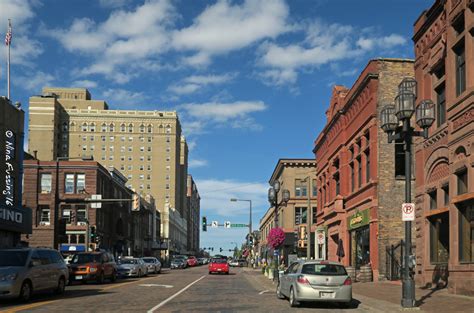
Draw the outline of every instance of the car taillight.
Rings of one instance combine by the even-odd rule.
[[[350,277],[349,277],[344,281],[343,285],[348,286],[352,285],[352,281]]]
[[[301,275],[297,277],[297,282],[301,284],[309,284],[309,280],[308,282],[307,278],[302,275]]]

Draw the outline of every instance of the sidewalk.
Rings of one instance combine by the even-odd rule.
[[[401,295],[401,284],[398,282],[373,282],[369,283],[353,283],[353,298],[361,302],[358,307],[369,311],[398,312],[403,311],[400,305]],[[474,298],[465,296],[453,295],[448,293],[447,289],[435,290],[417,288],[416,293],[417,305],[419,308],[418,312],[474,312]],[[260,269],[244,268],[244,271],[250,275],[269,291],[274,292],[276,288],[276,284],[264,276]]]

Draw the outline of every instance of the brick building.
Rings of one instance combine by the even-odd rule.
[[[145,203],[141,201],[142,205],[132,214],[131,202],[116,202],[102,203],[101,208],[95,208],[89,203],[83,202],[85,198],[91,198],[91,195],[100,194],[103,199],[132,199],[133,191],[126,187],[126,178],[116,170],[110,172],[97,162],[93,161],[59,161],[58,172],[56,172],[56,161],[41,161],[35,160],[24,160],[24,180],[23,205],[31,208],[33,212],[33,230],[32,235],[24,236],[24,240],[28,242],[30,246],[54,246],[54,223],[58,226],[60,218],[65,219],[66,227],[66,236],[59,240],[62,250],[69,250],[78,251],[90,248],[102,248],[113,252],[117,255],[128,255],[139,251],[143,253],[142,243],[145,239],[153,237],[150,229],[151,222],[143,220],[143,210],[150,211],[148,216],[153,214]],[[58,173],[58,211],[55,210],[56,173]],[[146,229],[138,229],[137,225]]]
[[[370,61],[350,90],[340,85],[334,87],[327,115],[327,123],[315,141],[316,173],[318,188],[317,226],[326,230],[327,259],[335,261],[340,260],[343,264],[353,266],[358,269],[362,266],[370,264],[373,271],[374,281],[385,277],[386,246],[400,242],[404,233],[401,218],[401,205],[404,201],[404,157],[402,144],[389,144],[386,135],[379,126],[379,112],[384,105],[392,102],[398,91],[397,86],[404,77],[413,77],[413,61],[402,59],[376,59]]]
[[[450,292],[474,296],[474,153],[474,122],[474,0],[436,0],[430,9],[422,13],[415,24],[414,30],[415,56],[415,74],[418,85],[418,99],[431,99],[436,105],[436,119],[429,131],[429,139],[418,141],[415,152],[416,168],[416,254],[417,258],[416,281],[420,284],[445,284],[449,280],[448,287]]]

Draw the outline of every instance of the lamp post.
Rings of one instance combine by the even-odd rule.
[[[310,180],[310,176],[307,176],[303,181],[307,181],[307,206],[308,204],[307,215],[307,260],[311,260],[311,234],[312,222],[313,214],[311,204],[311,196],[310,192],[311,188]]]
[[[89,161],[93,160],[93,156],[85,156],[81,157],[56,157],[55,182],[54,208],[53,238],[53,249],[59,249],[59,230],[58,226],[59,218],[59,204],[60,200],[59,195],[59,166],[60,161],[65,160],[80,160]],[[87,224],[86,237],[86,242],[88,242],[88,226]],[[86,252],[87,250],[87,244],[86,246]]]
[[[282,199],[280,203],[278,203],[278,194],[281,188],[281,183],[276,179],[273,184],[268,191],[268,200],[270,205],[274,207],[274,228],[278,227],[278,209],[280,205],[285,204],[289,201],[290,195],[289,190],[285,189],[282,190]],[[280,251],[276,250],[276,255],[274,255],[275,262],[274,278],[278,279],[279,252]]]
[[[385,106],[381,111],[380,118],[381,128],[387,133],[389,144],[395,140],[403,140],[404,144],[405,158],[405,203],[411,203],[411,162],[412,155],[411,151],[412,139],[417,136],[428,138],[428,128],[434,123],[434,103],[430,100],[421,100],[415,111],[416,89],[416,81],[412,78],[404,78],[400,84],[398,94],[395,98],[395,105],[390,104]],[[401,305],[405,308],[410,308],[415,306],[415,289],[414,278],[410,273],[413,260],[411,231],[412,225],[412,221],[405,221],[405,252],[403,266],[402,295]],[[424,130],[422,132],[416,131],[410,124],[411,117],[416,110],[416,124]]]
[[[250,236],[252,235],[252,200],[241,199],[231,198],[230,201],[233,202],[239,202],[237,201],[245,202],[249,202],[249,232],[248,234],[247,245],[249,245]]]

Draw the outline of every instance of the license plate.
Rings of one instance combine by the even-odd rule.
[[[79,280],[83,279],[83,276],[78,275],[80,276],[75,276],[75,279]]]
[[[331,292],[320,292],[320,297],[323,298],[333,298],[333,293]]]
[[[221,271],[221,269],[218,269],[218,271]]]

